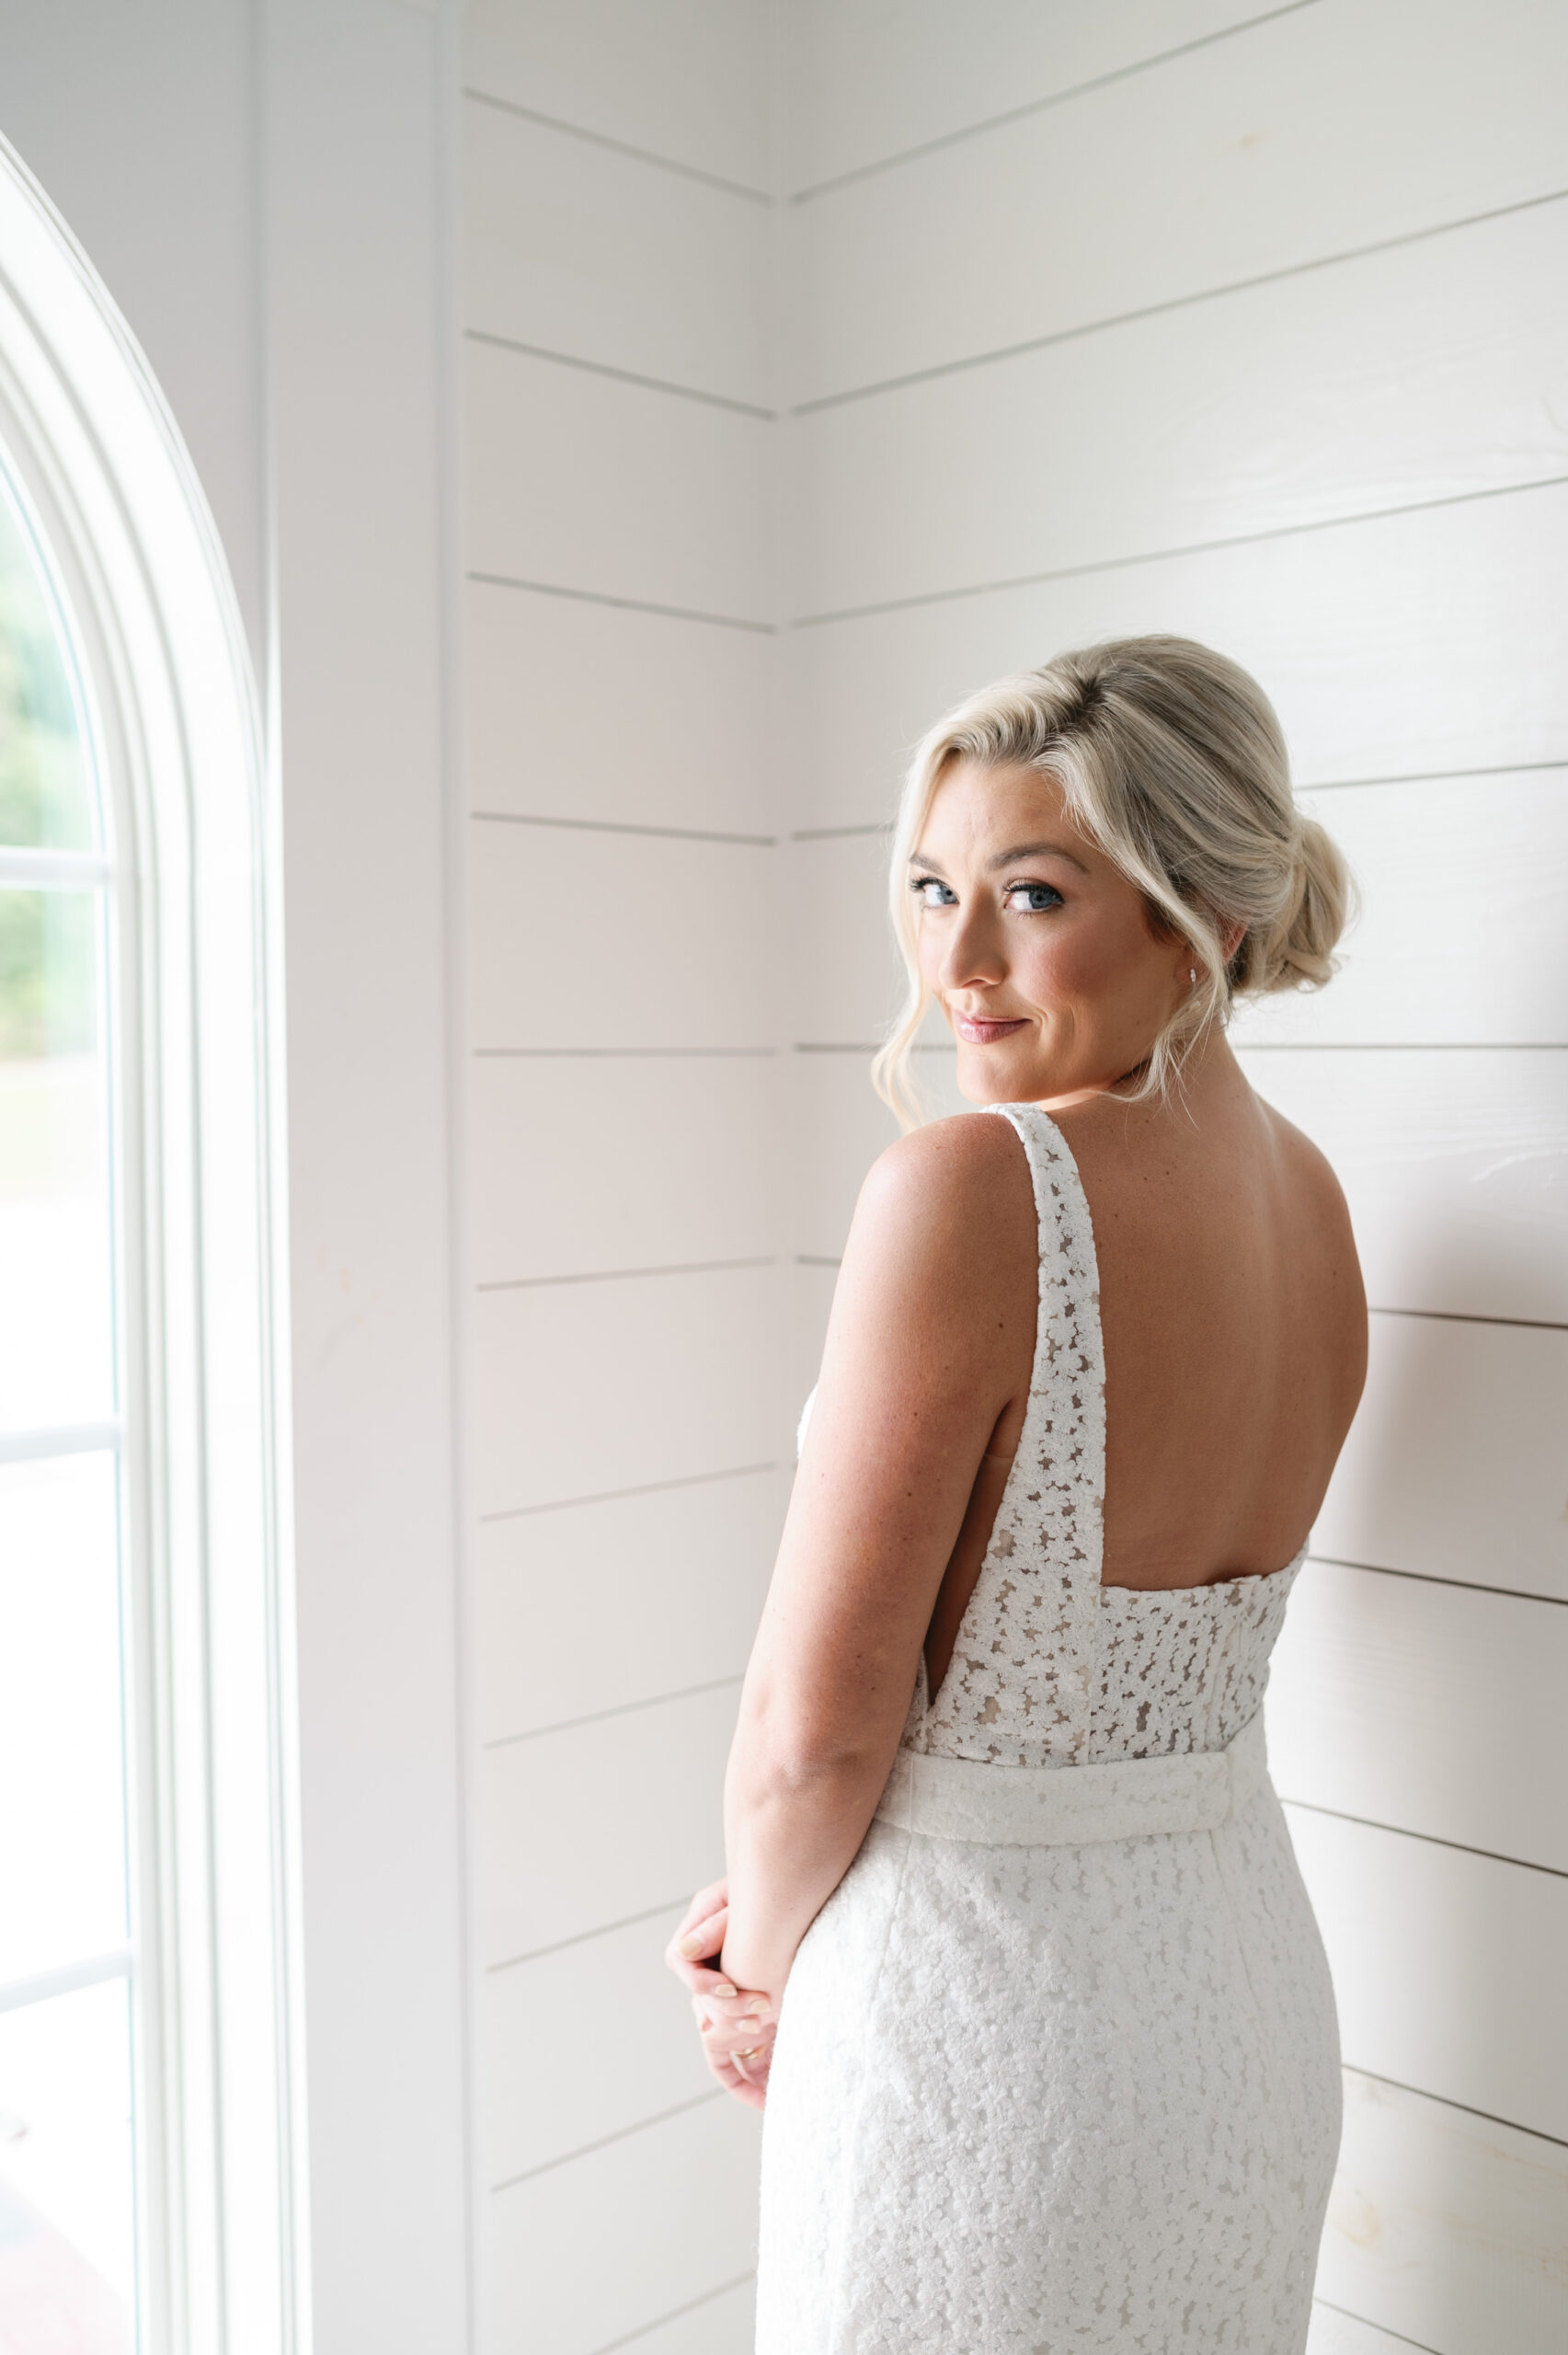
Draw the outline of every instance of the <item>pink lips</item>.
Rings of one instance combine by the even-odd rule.
[[[956,1012],[953,1018],[955,1030],[959,1038],[967,1043],[984,1044],[993,1043],[1027,1027],[1024,1019],[988,1020]]]

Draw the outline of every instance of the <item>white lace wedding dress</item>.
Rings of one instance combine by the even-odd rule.
[[[983,1565],[938,1696],[928,1704],[923,1666],[892,1778],[860,1854],[802,1943],[784,2002],[763,2124],[757,2355],[1300,2355],[1340,2122],[1337,2034],[1326,1960],[1263,1756],[1260,1707],[1270,1653],[1298,1566],[1194,1590],[1134,1591],[1100,1584],[1105,1402],[1094,1241],[1074,1161],[1056,1125],[1036,1108],[1005,1107],[1032,1169],[1040,1228],[1039,1317],[1027,1419]]]

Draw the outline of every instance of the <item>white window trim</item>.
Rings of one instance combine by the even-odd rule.
[[[173,2355],[302,2355],[308,2343],[293,1630],[288,1514],[280,975],[275,894],[277,821],[254,683],[228,567],[192,465],[145,361],[95,272],[19,158],[0,140],[0,406],[80,600],[117,813],[125,1060],[141,1083],[125,1108],[123,1231],[133,1235],[124,1421],[151,1645],[138,1848],[153,1864],[139,1912],[139,2026],[152,2100],[143,2103],[151,2343]]]

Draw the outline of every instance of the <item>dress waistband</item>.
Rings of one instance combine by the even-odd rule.
[[[1012,1767],[900,1750],[876,1812],[878,1820],[933,1838],[990,1845],[1076,1845],[1163,1834],[1215,1831],[1268,1781],[1263,1719],[1260,1711],[1224,1750],[1045,1768]]]

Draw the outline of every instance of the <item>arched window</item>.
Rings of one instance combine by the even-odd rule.
[[[0,2339],[42,2344],[43,2318],[83,2355],[287,2348],[302,2292],[292,2096],[299,2058],[292,1956],[291,1701],[279,1482],[274,1257],[280,1160],[273,1124],[268,806],[256,699],[228,570],[188,456],[144,362],[95,274],[24,168],[0,146]]]
[[[117,1200],[116,1041],[104,812],[83,679],[63,601],[6,452],[0,448],[0,1299],[6,1304],[0,1369],[0,2241],[27,2256],[19,2286],[0,2273],[0,2320],[25,2344],[29,2319],[63,2312],[90,2330],[89,2346],[128,2345],[137,2288],[127,1729],[141,1713],[126,1709],[122,1524],[119,1343],[123,1329],[113,1236]]]

